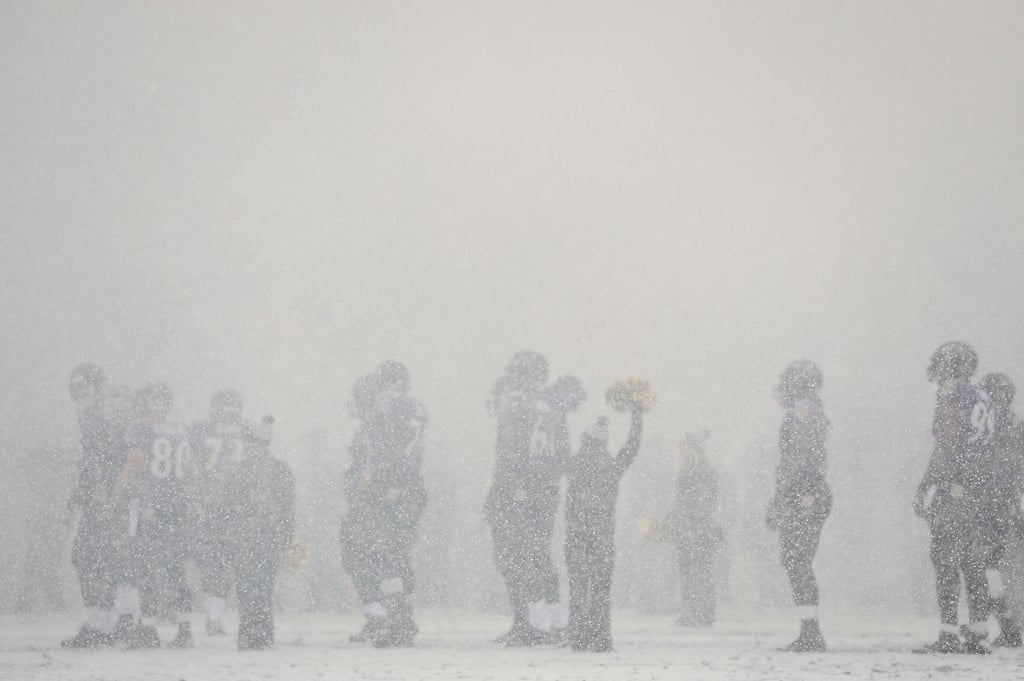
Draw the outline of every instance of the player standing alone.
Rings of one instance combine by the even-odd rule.
[[[776,470],[776,490],[767,512],[766,521],[769,527],[779,531],[781,559],[791,585],[793,599],[800,622],[800,635],[783,650],[797,652],[825,651],[826,646],[818,621],[819,592],[813,565],[824,523],[831,511],[832,492],[825,478],[827,463],[826,437],[830,427],[819,393],[823,383],[822,372],[813,362],[803,360],[791,363],[782,373],[775,393],[785,411],[779,439],[780,460]]]
[[[929,522],[931,540],[930,555],[936,574],[936,591],[941,620],[939,638],[918,651],[932,653],[986,653],[990,651],[981,643],[987,634],[989,599],[985,573],[988,548],[985,534],[989,526],[986,493],[992,482],[989,450],[992,431],[990,405],[987,395],[969,382],[979,365],[977,355],[971,345],[955,341],[943,344],[932,355],[927,372],[928,380],[938,385],[933,427],[935,444],[926,473],[918,487],[914,503],[915,513]],[[962,629],[963,641],[958,636],[958,610],[961,574],[966,588],[970,623]]]

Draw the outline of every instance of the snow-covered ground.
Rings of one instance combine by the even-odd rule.
[[[358,617],[286,614],[278,618],[278,646],[272,651],[242,653],[234,649],[231,638],[208,639],[199,632],[196,649],[139,652],[61,650],[58,641],[75,630],[75,620],[66,616],[0,618],[0,679],[35,679],[86,680],[143,679],[147,681],[266,680],[364,679],[368,680],[463,679],[502,681],[541,679],[605,681],[628,679],[777,679],[781,681],[836,678],[859,679],[1013,679],[1024,675],[1024,652],[1000,650],[988,657],[913,655],[911,649],[936,635],[933,621],[874,614],[861,616],[825,614],[822,625],[832,650],[825,654],[794,655],[775,650],[795,635],[795,624],[780,614],[745,616],[729,611],[714,631],[692,632],[671,625],[670,618],[616,611],[614,653],[584,654],[553,648],[506,650],[491,641],[507,627],[507,619],[496,615],[460,614],[439,611],[420,613],[422,632],[416,649],[378,650],[349,642],[347,636],[361,625]],[[171,628],[162,631],[170,639]]]

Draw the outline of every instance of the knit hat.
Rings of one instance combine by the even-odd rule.
[[[606,444],[609,439],[608,418],[605,416],[601,416],[584,432],[583,436],[601,444]]]

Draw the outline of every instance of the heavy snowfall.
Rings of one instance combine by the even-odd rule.
[[[14,0],[0,4],[0,348],[0,679],[636,679],[1009,678],[1024,668],[1024,648],[990,643],[1024,612],[1024,543],[1010,531],[999,566],[1004,611],[992,609],[982,654],[918,654],[942,632],[971,641],[970,584],[960,598],[957,628],[941,630],[930,522],[915,496],[942,443],[936,413],[945,385],[928,372],[942,343],[961,340],[977,353],[976,382],[996,371],[1024,382],[1024,5],[1018,2],[619,2],[61,3]],[[162,583],[159,618],[128,598],[134,626],[155,626],[160,648],[109,638],[119,615],[112,594],[98,645],[65,645],[99,617],[72,554],[91,517],[80,489],[90,446],[81,424],[94,402],[110,413],[117,389],[132,397],[118,437],[125,459],[154,450],[135,424],[161,398],[160,420],[190,429],[212,416],[211,397],[227,387],[242,397],[239,443],[285,464],[295,479],[287,546],[299,552],[272,568],[273,645],[239,651],[240,588],[232,581],[223,611],[224,636],[211,633],[206,567],[190,552],[181,566],[192,599],[179,609]],[[643,433],[612,487],[611,650],[574,645],[560,633],[570,607],[573,477],[558,473],[545,541],[557,580],[553,596],[518,598],[503,562],[499,485],[507,385],[556,403],[551,387],[567,375],[578,378],[587,398],[561,411],[569,461],[598,440],[612,458],[631,441],[640,411]],[[358,399],[366,376],[377,376],[368,405],[416,398],[415,453],[424,502],[409,525],[401,580],[376,571],[369,597],[347,550],[399,534],[392,526],[351,524],[366,453],[382,450]],[[829,424],[820,467],[831,495],[813,557],[814,598],[803,597],[780,557],[780,533],[765,525],[779,493],[780,433],[795,409],[785,398],[787,366],[810,359],[822,378],[811,389]],[[718,604],[711,621],[692,621],[676,535],[658,525],[675,507],[685,452],[697,451],[716,477],[714,550],[701,594]],[[123,462],[110,476],[110,505],[131,514],[135,490]],[[409,636],[375,632],[375,617],[398,607],[416,624]],[[784,651],[810,619],[820,623],[824,650]],[[530,387],[516,384],[524,350],[543,357],[545,374]],[[606,398],[606,390],[633,376],[640,388],[626,407]],[[103,368],[102,384],[74,377],[86,362]],[[186,620],[194,630],[186,650],[168,649]],[[248,558],[279,552],[256,540]],[[406,371],[391,384],[381,366]]]

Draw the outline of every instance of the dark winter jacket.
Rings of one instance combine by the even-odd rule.
[[[580,451],[570,459],[568,470],[568,484],[566,502],[567,535],[570,542],[577,539],[613,542],[617,498],[620,480],[638,453],[642,434],[642,418],[638,412],[633,414],[631,426],[627,442],[615,457],[609,456],[606,444],[598,442],[585,436]]]
[[[716,531],[717,525],[714,516],[717,508],[718,498],[718,484],[716,471],[706,460],[699,458],[692,464],[680,472],[677,478],[676,494],[671,516],[671,533],[679,541],[695,532]]]
[[[271,459],[261,466],[249,461],[239,466],[229,485],[228,497],[231,501],[230,529],[229,539],[235,558],[255,560],[271,558],[275,561],[282,550],[291,544],[294,536],[295,516],[295,486],[293,474],[287,464],[277,459]]]

